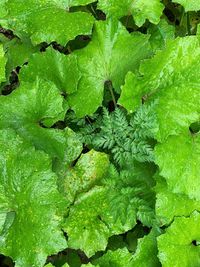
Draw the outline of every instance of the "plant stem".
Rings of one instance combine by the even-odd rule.
[[[110,81],[108,81],[108,86],[113,102],[116,109],[117,106],[116,101],[113,90],[112,82]]]
[[[98,17],[96,12],[93,6],[93,4],[91,4],[90,8],[91,6],[91,10],[95,18],[98,19]]]
[[[128,25],[130,16],[127,16],[126,20],[126,24],[125,26],[127,29]]]
[[[189,11],[187,14],[187,27],[188,35],[191,35],[190,20]]]

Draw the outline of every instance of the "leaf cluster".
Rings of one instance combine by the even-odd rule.
[[[97,0],[0,0],[0,267],[93,267],[173,267],[187,267],[200,266],[199,236],[200,218],[200,170],[200,121],[200,0]]]
[[[135,114],[127,115],[123,109],[117,108],[111,113],[104,107],[102,111],[102,115],[98,117],[94,122],[90,119],[90,123],[86,118],[84,121],[80,122],[81,126],[80,130],[80,140],[88,146],[96,149],[97,150],[105,151],[111,155],[115,163],[122,167],[126,165],[134,164],[134,161],[145,162],[154,162],[153,147],[153,139],[158,129],[156,115],[154,112],[155,103],[148,106],[144,105],[137,110]]]

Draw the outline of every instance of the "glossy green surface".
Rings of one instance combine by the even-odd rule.
[[[43,266],[47,256],[65,248],[67,246],[66,241],[61,231],[60,226],[62,218],[58,213],[63,200],[57,189],[57,178],[51,169],[51,162],[48,156],[41,151],[37,151],[29,144],[25,142],[11,130],[0,130],[0,147],[1,145],[0,157],[0,214],[6,214],[4,221],[0,220],[1,227],[0,252],[13,258],[16,267],[33,266]]]

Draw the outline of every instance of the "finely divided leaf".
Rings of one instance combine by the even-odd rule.
[[[63,200],[57,189],[57,177],[51,170],[51,162],[47,155],[40,151],[37,151],[29,144],[25,142],[11,130],[0,130],[0,144],[1,148],[0,155],[0,214],[6,214],[3,226],[0,233],[0,253],[11,257],[15,262],[16,267],[32,266],[43,267],[47,256],[56,253],[66,247],[66,242],[60,228],[61,217],[58,214],[58,208],[60,209]]]

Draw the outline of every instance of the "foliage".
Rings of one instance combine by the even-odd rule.
[[[0,0],[0,267],[93,267],[173,267],[191,267],[200,265],[199,237],[200,217],[200,184],[199,180],[200,148],[199,132],[200,128],[200,0],[96,0]]]
[[[148,106],[143,105],[137,110],[136,114],[132,115],[129,120],[124,111],[117,107],[114,112],[109,113],[107,109],[104,108],[101,117],[99,116],[96,122],[92,124],[83,124],[84,127],[80,129],[80,137],[82,142],[89,146],[93,147],[97,150],[103,150],[109,152],[112,156],[116,164],[119,164],[120,166],[129,165],[134,163],[134,161],[145,162],[152,162],[154,159],[153,153],[152,140],[156,134],[158,128],[156,119],[156,115],[154,112],[155,104]]]

